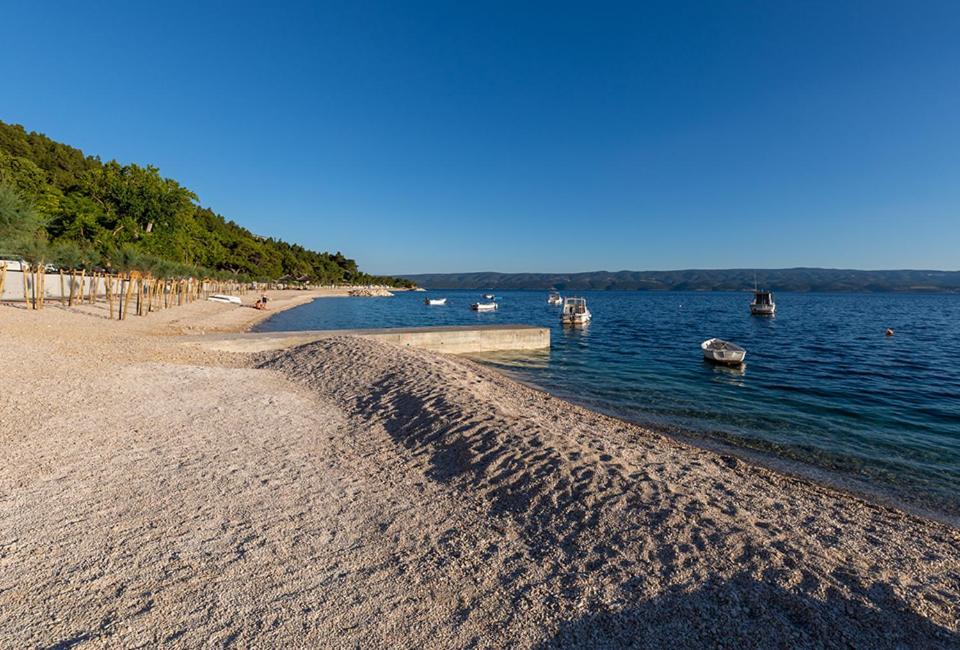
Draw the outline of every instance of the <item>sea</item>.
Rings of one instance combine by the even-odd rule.
[[[482,291],[437,291],[398,293],[394,298],[325,298],[277,314],[259,325],[257,331],[369,328],[523,323],[551,328],[551,349],[539,352],[483,354],[473,357],[520,381],[576,403],[665,432],[702,441],[706,445],[743,450],[746,455],[906,506],[956,521],[960,514],[960,294],[858,294],[776,293],[777,313],[773,318],[750,315],[751,292],[582,292],[594,317],[587,327],[561,327],[558,307],[548,305],[546,291],[497,291],[498,312],[474,313],[468,305],[482,300]],[[699,344],[711,336],[731,341],[747,349],[745,364],[737,369],[705,363]],[[424,297],[447,297],[446,306],[425,306]]]

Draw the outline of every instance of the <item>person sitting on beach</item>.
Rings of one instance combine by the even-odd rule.
[[[267,305],[268,299],[266,295],[262,294],[259,302],[261,303],[261,307],[260,308],[265,310],[267,309]]]

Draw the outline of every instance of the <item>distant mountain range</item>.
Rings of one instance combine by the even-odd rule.
[[[699,291],[744,291],[753,289],[755,276],[760,287],[775,291],[820,292],[960,292],[960,271],[902,270],[885,270],[871,271],[815,268],[757,269],[650,271],[603,271],[576,273],[503,273],[489,272],[401,275],[427,289],[527,289],[569,291],[598,290]]]

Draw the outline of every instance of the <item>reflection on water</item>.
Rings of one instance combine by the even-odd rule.
[[[713,381],[721,382],[729,385],[741,387],[745,385],[745,377],[748,363],[744,362],[736,366],[731,366],[714,364],[704,360],[703,364],[710,373]]]
[[[579,324],[565,324],[561,325],[560,330],[565,337],[573,339],[580,337],[588,337],[590,333],[590,322]]]
[[[543,369],[547,367],[551,360],[550,349],[542,350],[503,351],[476,353],[467,355],[472,359],[495,366],[506,368]]]
[[[960,514],[960,367],[954,354],[960,340],[960,295],[843,294],[777,294],[778,315],[774,318],[749,315],[750,293],[585,292],[593,318],[587,327],[560,327],[560,309],[546,305],[546,292],[498,292],[498,312],[472,313],[468,305],[481,299],[481,292],[434,292],[425,295],[449,298],[446,307],[425,307],[422,294],[398,294],[394,299],[323,299],[276,315],[257,329],[276,330],[522,323],[551,327],[552,350],[537,354],[481,356],[481,360],[551,393],[643,424],[684,429],[815,465],[836,469]],[[746,347],[748,364],[734,369],[705,363],[699,345],[714,336]],[[885,337],[886,327],[893,327],[896,336]]]

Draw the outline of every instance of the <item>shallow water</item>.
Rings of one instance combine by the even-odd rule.
[[[426,293],[402,293],[387,299],[328,298],[277,314],[256,329],[262,331],[501,323],[525,323],[552,327],[552,349],[545,353],[481,355],[480,360],[554,394],[650,426],[679,429],[808,464],[858,479],[914,504],[960,515],[960,295],[882,294],[777,294],[778,316],[769,319],[749,315],[750,293],[585,292],[594,319],[586,328],[572,329],[559,326],[559,308],[547,306],[545,292],[505,292],[499,295],[500,311],[476,314],[467,305],[480,299],[480,292],[434,291]],[[699,342],[715,336],[736,342],[748,350],[745,366],[739,369],[717,367],[703,362]],[[426,307],[424,296],[449,297],[447,307]],[[893,338],[883,335],[887,326],[896,329]]]

